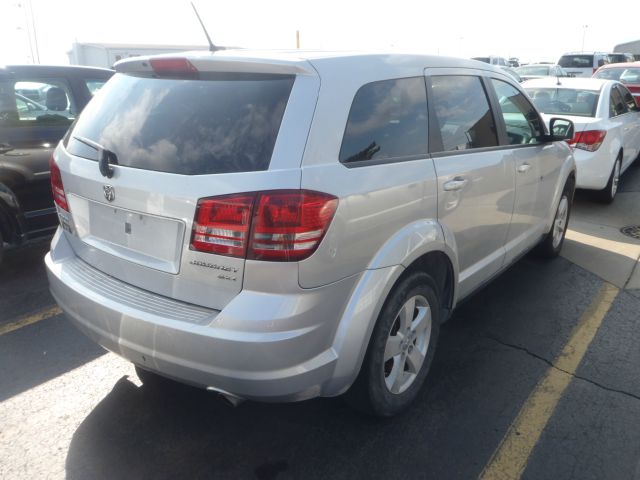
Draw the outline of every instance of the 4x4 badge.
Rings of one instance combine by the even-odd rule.
[[[115,198],[115,190],[113,186],[109,185],[104,185],[103,187],[104,195],[107,201],[112,202]]]

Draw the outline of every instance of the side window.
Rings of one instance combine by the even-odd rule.
[[[611,89],[610,98],[610,117],[614,117],[628,112],[627,107],[620,92],[615,84]]]
[[[85,83],[92,97],[106,82],[106,80],[95,80],[85,79]]]
[[[7,126],[15,126],[68,125],[75,119],[76,111],[69,86],[64,79],[13,79],[0,82],[0,124]]]
[[[388,161],[409,160],[426,157],[427,153],[427,114],[425,81],[423,77],[417,77],[374,82],[362,86],[355,95],[349,115],[340,151],[339,160],[343,163],[349,163],[367,161]]]
[[[437,124],[432,127],[439,130],[442,143],[442,151],[454,151],[475,148],[490,147],[498,145],[494,119],[492,115],[487,97],[479,77],[475,76],[466,76],[444,75],[431,77],[429,96]]]
[[[506,128],[508,144],[512,145],[536,143],[536,138],[543,134],[544,130],[539,117],[534,108],[524,95],[515,88],[507,83],[500,80],[492,79],[492,83],[495,89]]]
[[[628,111],[639,111],[638,106],[633,96],[627,88],[623,86],[618,86],[619,90],[621,93],[624,101],[627,107]]]

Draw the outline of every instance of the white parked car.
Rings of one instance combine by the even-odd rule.
[[[602,202],[611,203],[616,195],[620,175],[635,161],[640,152],[640,111],[630,91],[621,83],[617,81],[591,78],[568,78],[562,79],[549,78],[525,81],[523,86],[547,121],[553,116],[562,115],[573,122],[575,127],[575,136],[570,143],[574,148],[574,154],[577,166],[577,188],[599,190]]]
[[[570,52],[562,55],[558,61],[559,66],[563,68],[571,75],[575,77],[590,77],[596,70],[604,65],[612,62],[606,52]]]

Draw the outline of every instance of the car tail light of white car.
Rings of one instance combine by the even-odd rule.
[[[69,208],[63,184],[62,179],[61,173],[59,168],[55,161],[54,157],[52,156],[49,161],[50,171],[50,175],[52,191],[55,203],[61,208],[67,212],[69,212]]]
[[[607,132],[604,130],[586,130],[588,131],[577,132],[573,139],[568,143],[573,147],[592,152],[597,151],[602,144],[605,138]]]
[[[317,248],[325,234],[332,220],[338,205],[338,199],[330,194],[304,190],[278,190],[262,192],[245,193],[201,199],[199,200],[194,222],[191,244],[193,250],[249,259],[275,261],[299,261],[309,257]]]

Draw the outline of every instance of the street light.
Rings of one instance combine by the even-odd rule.
[[[585,42],[586,30],[589,26],[590,25],[584,25],[582,26],[583,30],[582,41],[582,45],[581,52],[584,52],[584,46]]]

